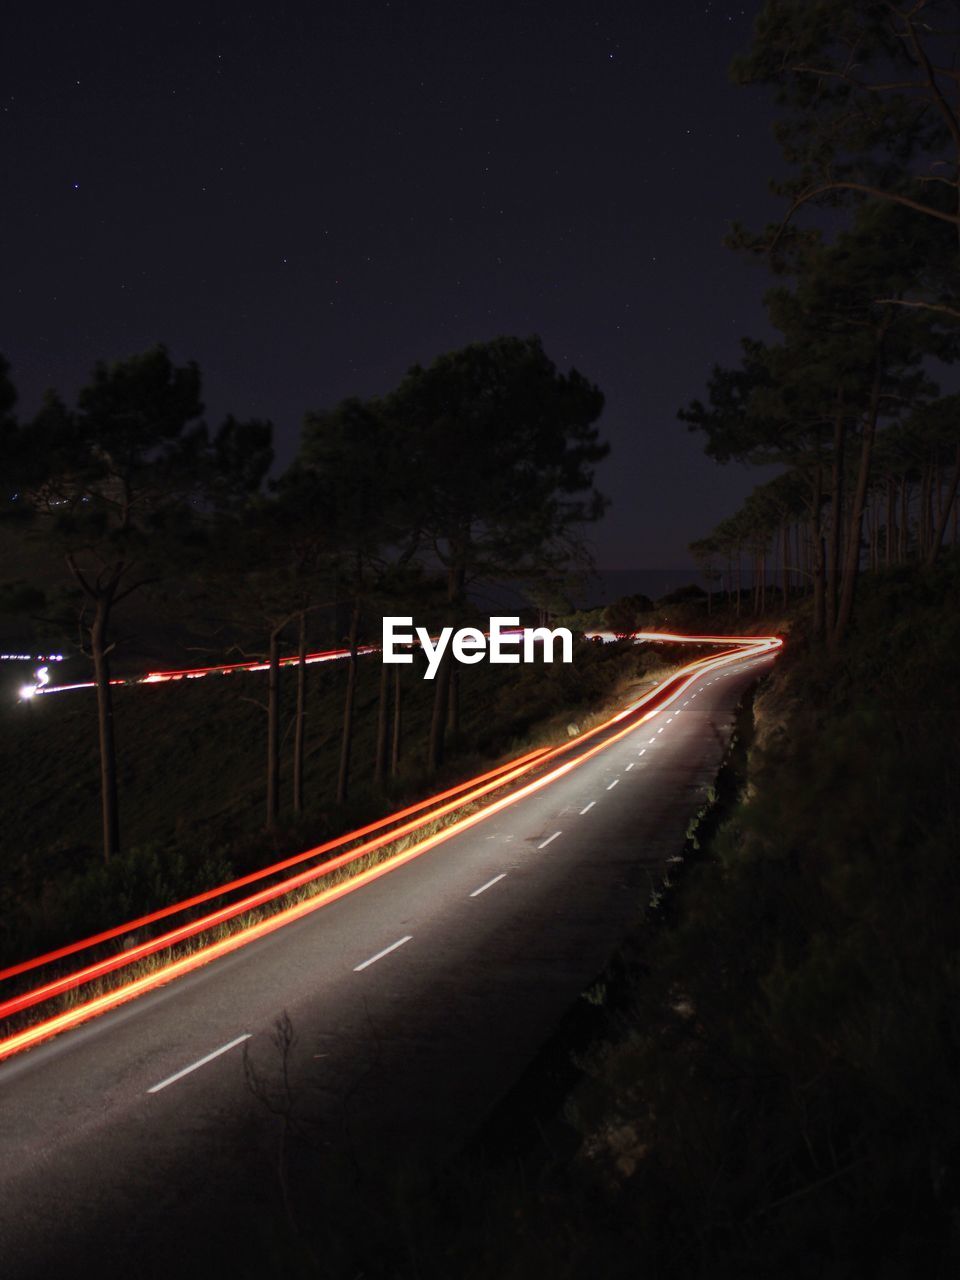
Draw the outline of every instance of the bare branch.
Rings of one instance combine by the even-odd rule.
[[[947,102],[936,80],[935,72],[925,51],[916,34],[911,16],[903,15],[907,25],[907,33],[915,58],[927,77],[927,86],[930,90],[956,146],[960,150],[960,125],[955,114]]]
[[[161,580],[157,577],[153,577],[143,579],[135,583],[115,595],[113,603],[118,604],[123,600],[144,586],[153,584]]]
[[[928,310],[944,314],[960,321],[960,310],[956,309],[945,304],[928,303],[921,300],[911,300],[885,298],[874,300],[876,305],[895,305],[908,308]]]
[[[819,68],[801,64],[791,67],[791,72],[809,74],[822,78],[840,79],[858,89],[874,92],[895,91],[909,89],[917,90],[926,87],[912,80],[900,82],[892,82],[870,83],[859,80],[845,71],[839,71],[826,68]]]
[[[851,190],[893,203],[899,204],[924,214],[946,222],[956,227],[960,227],[960,214],[950,214],[924,204],[911,198],[865,184],[842,180],[834,180],[804,192],[797,196],[776,232],[767,251],[774,249],[796,213],[802,206],[821,195],[840,190]]]
[[[72,553],[68,553],[65,558],[67,564],[71,572],[85,593],[92,598],[96,598],[97,592],[89,583],[77,564]]]

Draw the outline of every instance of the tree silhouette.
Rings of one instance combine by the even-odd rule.
[[[416,465],[406,441],[396,429],[383,401],[349,398],[332,410],[306,414],[297,466],[310,477],[329,540],[338,589],[349,601],[349,620],[345,640],[349,651],[336,801],[343,804],[349,792],[357,670],[357,652],[365,607],[383,593],[395,566],[406,566],[418,547],[420,534],[418,512],[412,498],[417,493]],[[387,688],[382,684],[376,772],[380,781],[385,770]]]
[[[236,490],[254,476],[246,459],[247,476],[239,480],[222,468],[225,456],[216,445],[234,434],[236,423],[212,443],[201,420],[200,373],[195,363],[175,367],[164,347],[160,346],[111,364],[98,362],[73,411],[49,393],[38,416],[22,430],[17,464],[33,529],[49,552],[60,558],[75,590],[79,624],[93,668],[97,700],[104,860],[109,861],[120,848],[110,663],[115,644],[112,627],[115,609],[132,594],[157,581],[187,553],[188,534],[209,501],[210,487]],[[261,448],[258,467],[269,461]]]
[[[731,74],[736,83],[773,85],[782,114],[774,131],[793,173],[773,187],[790,200],[786,221],[803,205],[865,198],[892,203],[952,228],[955,247],[960,240],[960,114],[957,103],[954,53],[960,25],[953,0],[920,0],[910,3],[878,3],[874,0],[820,0],[813,6],[805,0],[769,0],[755,21],[752,48],[732,63]]]
[[[896,205],[875,205],[859,209],[853,227],[828,244],[818,235],[795,241],[781,267],[795,277],[794,288],[779,285],[765,295],[771,319],[782,335],[782,342],[768,345],[744,340],[744,364],[737,370],[715,369],[709,384],[709,404],[695,401],[678,416],[706,436],[707,450],[720,460],[782,463],[806,478],[814,567],[814,630],[838,645],[848,625],[861,558],[862,532],[871,487],[873,446],[882,423],[893,421],[937,391],[922,369],[927,355],[953,359],[957,340],[936,313],[900,309],[895,300],[921,279],[941,234]],[[876,301],[884,293],[895,295],[888,303]],[[824,528],[825,500],[829,519]]]
[[[560,375],[536,338],[501,337],[442,355],[426,369],[415,365],[386,403],[412,465],[409,498],[431,550],[445,571],[447,583],[447,620],[455,624],[462,612],[467,586],[478,578],[528,577],[537,569],[566,562],[578,541],[577,529],[600,516],[606,503],[593,486],[593,466],[608,453],[594,425],[603,408],[603,394],[576,371]],[[437,673],[428,755],[432,771],[442,763],[448,718],[456,725],[456,691],[451,698],[451,662],[448,654]]]

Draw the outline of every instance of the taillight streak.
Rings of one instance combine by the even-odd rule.
[[[522,765],[544,755],[550,749],[539,748],[503,765],[352,831],[239,878],[78,941],[0,970],[0,982],[137,930],[283,871],[382,829],[393,823],[457,796],[456,802],[436,809],[419,820],[393,829],[380,844],[399,838],[420,826],[431,817],[439,817],[487,792],[481,785],[495,778],[501,786],[502,776]],[[469,797],[462,794],[478,784],[482,788]]]
[[[416,829],[499,788],[571,750],[580,749],[577,757],[401,852],[388,856],[381,863],[268,917],[128,983],[0,1041],[0,1059],[141,994],[361,887],[545,786],[634,731],[681,696],[705,672],[743,659],[747,654],[774,650],[783,643],[776,637],[710,637],[711,642],[736,642],[743,647],[696,660],[638,701],[576,739],[551,749],[543,748],[365,827],[243,878],[82,941],[0,972],[0,980],[84,949],[266,877],[456,794],[459,798],[346,853],[172,931],[0,1004],[0,1018],[24,1010],[173,946],[324,877]],[[583,743],[647,706],[647,713],[584,752]],[[644,638],[682,639],[660,633],[645,633]],[[706,637],[682,637],[686,643],[708,642]]]

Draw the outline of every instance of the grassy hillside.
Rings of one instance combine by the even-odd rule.
[[[864,586],[855,630],[836,661],[805,645],[801,626],[752,708],[746,708],[725,778],[739,777],[739,796],[710,815],[677,883],[645,920],[475,1147],[445,1177],[364,1260],[365,1274],[482,1277],[773,1276],[789,1278],[953,1276],[960,1267],[960,843],[960,559],[955,554],[932,571],[899,570]]]
[[[423,769],[433,687],[413,668],[404,668],[402,771],[382,793],[372,783],[380,662],[360,659],[351,792],[347,805],[334,805],[346,664],[340,662],[309,667],[305,812],[298,822],[290,810],[291,729],[296,679],[294,668],[283,668],[282,825],[268,836],[263,829],[266,749],[265,676],[253,672],[114,690],[123,856],[105,870],[100,859],[99,781],[94,693],[89,689],[17,702],[13,675],[0,690],[0,907],[4,920],[0,962],[142,911],[335,834],[524,747],[532,739],[566,738],[568,723],[655,678],[670,661],[689,660],[690,652],[581,644],[573,666],[478,666],[461,669],[461,727],[442,777],[430,780]]]

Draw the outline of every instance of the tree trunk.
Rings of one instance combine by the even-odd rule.
[[[765,547],[761,556],[761,611],[763,614],[766,610],[766,591],[767,587],[768,567],[772,577],[774,572],[772,563],[768,566],[767,550]]]
[[[389,723],[389,704],[390,696],[389,677],[390,673],[387,662],[382,662],[379,687],[375,764],[374,776],[376,785],[382,789],[386,778]]]
[[[891,568],[893,563],[893,527],[896,523],[897,513],[897,499],[896,480],[891,476],[887,476],[887,538],[883,550],[883,561],[887,568]]]
[[[401,754],[401,728],[402,694],[400,678],[400,665],[395,666],[394,685],[394,700],[391,763],[391,776],[396,777],[399,771]]]
[[[101,790],[101,806],[104,862],[108,864],[119,851],[119,827],[114,727],[109,667],[109,646],[107,642],[108,627],[113,593],[111,589],[109,594],[97,597],[94,616],[90,630],[91,654],[93,662],[97,700]]]
[[[782,599],[784,606],[788,603],[789,595],[789,551],[790,547],[789,534],[789,526],[785,517],[781,524],[781,539],[782,577],[781,585]]]
[[[436,772],[443,763],[445,748],[445,732],[451,671],[451,655],[448,648],[436,673],[428,755],[428,769],[431,774]]]
[[[435,773],[443,763],[445,751],[445,736],[449,712],[453,655],[448,646],[436,674],[428,753],[428,772]],[[448,612],[455,625],[457,620],[453,616],[455,608],[461,604],[466,571],[460,563],[455,562],[448,570]]]
[[[450,735],[455,738],[460,728],[460,687],[461,671],[459,665],[451,664],[451,669],[448,700],[448,706],[447,729]]]
[[[879,516],[876,499],[871,499],[869,507],[870,564],[871,572],[876,573],[878,568],[878,538]]]
[[[306,706],[306,612],[302,610],[299,616],[297,684],[293,774],[293,810],[298,815],[303,813],[304,738]]]
[[[852,506],[846,557],[835,625],[831,640],[831,647],[835,650],[840,646],[851,616],[859,569],[861,537],[865,502],[868,490],[873,447],[880,402],[882,367],[882,356],[878,356],[878,366],[873,385],[869,411],[864,423],[861,441],[859,468]]]
[[[351,617],[348,641],[349,650],[347,680],[344,705],[340,761],[336,797],[337,804],[344,803],[348,795],[353,723],[358,662],[357,649],[360,615],[360,601],[358,595],[354,601]]]
[[[825,552],[821,521],[822,505],[822,465],[818,462],[814,476],[813,515],[811,523],[811,563],[813,583],[813,632],[816,639],[823,639],[825,629]]]
[[[957,445],[955,464],[933,535],[928,556],[928,563],[933,565],[943,545],[944,537],[951,510],[956,508],[956,499],[958,488],[960,484],[960,444]]]
[[[927,557],[930,541],[930,505],[932,474],[932,467],[927,463],[921,472],[920,501],[918,515],[918,558],[924,561]]]
[[[909,478],[905,473],[901,482],[901,513],[898,542],[898,563],[905,563],[908,557],[909,545]]]
[[[844,412],[842,392],[838,397],[837,411],[834,423],[833,453],[831,472],[831,519],[827,561],[826,606],[826,624],[829,634],[834,631],[836,620],[841,541],[844,509],[844,453],[846,437],[846,423]]]
[[[268,692],[267,709],[268,719],[267,742],[267,781],[266,824],[269,830],[275,826],[279,813],[279,720],[279,641],[281,628],[277,628],[270,632],[269,641],[268,668]]]

